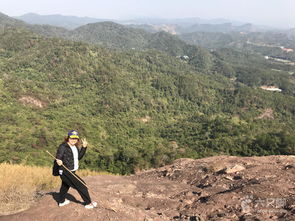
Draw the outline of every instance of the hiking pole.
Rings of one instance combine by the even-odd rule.
[[[62,164],[63,167],[69,172],[85,186],[88,190],[89,192],[90,190],[87,185],[86,183],[85,183],[80,179],[65,166]],[[116,212],[116,210],[110,207],[108,208],[104,206],[102,207],[105,209],[106,209]],[[56,160],[57,160],[57,158],[53,156],[50,152],[46,150],[45,152],[47,152],[50,156]],[[95,195],[94,193],[93,195]]]
[[[87,183],[85,183],[78,177],[73,173],[72,174],[72,170],[71,172],[67,167],[62,164],[63,167],[69,172],[70,172],[70,174],[74,176],[76,179],[80,181],[80,183],[81,183],[88,189],[89,189],[87,185],[85,184]],[[48,154],[56,160],[57,160],[50,152],[46,151]]]

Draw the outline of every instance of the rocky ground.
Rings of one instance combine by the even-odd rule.
[[[71,201],[69,205],[58,208],[56,200],[58,196],[57,190],[45,193],[30,209],[16,214],[0,217],[0,221],[5,220],[90,220],[150,221],[171,220],[179,221],[184,220],[196,221],[203,220],[239,220],[244,221],[287,220],[295,220],[295,157],[288,156],[248,157],[217,156],[197,160],[189,159],[178,159],[173,164],[160,168],[143,171],[131,176],[123,176],[103,175],[84,178],[91,190],[92,198],[99,203],[99,207],[92,210],[86,210],[82,204],[81,199],[75,190],[70,190],[68,197]]]

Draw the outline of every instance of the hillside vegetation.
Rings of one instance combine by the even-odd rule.
[[[283,89],[283,93],[291,95],[295,95],[295,75],[290,75],[295,73],[295,51],[284,51],[281,47],[290,47],[295,49],[295,40],[285,34],[267,32],[263,33],[252,32],[247,34],[237,32],[223,33],[195,32],[178,36],[172,35],[166,32],[149,33],[139,29],[129,27],[111,22],[102,22],[82,26],[72,31],[68,31],[64,29],[51,26],[30,26],[29,29],[39,34],[49,37],[58,37],[70,40],[79,41],[118,50],[134,50],[138,51],[153,50],[161,51],[171,56],[179,58],[192,66],[195,70],[204,73],[218,73],[230,78],[235,78],[237,81],[252,87],[259,87],[263,85],[273,85]],[[206,50],[205,48],[211,49],[211,51]],[[265,59],[266,55],[270,60]]]
[[[2,141],[0,145],[0,162],[24,163],[32,165],[52,165],[44,150],[49,150],[54,153],[69,129],[75,129],[89,139],[90,147],[80,168],[102,169],[115,173],[128,174],[140,169],[164,165],[179,157],[187,157],[196,158],[219,154],[229,154],[242,156],[276,154],[293,154],[295,145],[294,128],[295,99],[292,93],[292,87],[288,92],[280,93],[267,92],[255,87],[250,87],[245,83],[230,80],[226,74],[230,69],[244,77],[243,73],[257,73],[256,69],[247,68],[244,63],[240,65],[234,59],[223,58],[224,53],[217,55],[199,47],[190,47],[192,59],[188,61],[164,50],[160,51],[154,49],[117,51],[84,43],[44,37],[22,28],[6,26],[4,31],[0,35],[0,99],[1,107],[0,118],[1,122],[0,137]],[[156,33],[160,42],[166,34]]]
[[[5,163],[1,163],[0,166],[1,171],[0,179],[6,182],[1,182],[0,187],[0,215],[8,214],[12,212],[18,212],[22,210],[28,209],[32,204],[38,197],[42,196],[42,192],[46,191],[51,190],[58,187],[62,181],[57,177],[49,176],[52,172],[51,168],[47,167],[42,167],[22,165],[14,165]],[[89,170],[79,170],[79,176],[91,176],[104,174],[102,173],[94,172]]]
[[[161,51],[167,54],[181,59],[185,62],[193,66],[196,71],[200,71],[204,73],[219,73],[227,77],[233,78],[237,81],[252,87],[259,87],[265,85],[273,85],[282,89],[283,93],[294,95],[295,91],[294,77],[295,69],[294,57],[295,51],[286,51],[285,49],[290,50],[295,49],[293,36],[287,33],[271,32],[254,32],[255,28],[250,25],[241,26],[242,29],[226,33],[216,32],[195,32],[193,27],[190,29],[191,33],[175,36],[163,31],[155,33],[150,33],[143,30],[110,22],[101,22],[85,25],[70,31],[64,28],[57,27],[46,25],[29,25],[8,17],[4,16],[4,24],[21,24],[24,28],[47,37],[56,37],[75,41],[79,41],[101,46],[117,50],[132,50],[141,51],[150,49]],[[216,25],[222,27],[226,26],[232,27],[229,23],[224,25]],[[211,49],[211,53],[205,49],[200,46]],[[238,32],[243,30],[244,27],[246,32]]]

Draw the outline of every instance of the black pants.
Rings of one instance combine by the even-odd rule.
[[[71,187],[77,190],[80,195],[86,204],[90,204],[91,202],[91,200],[87,187],[86,187],[75,177],[69,172],[68,171],[64,169],[62,175],[60,175],[61,181],[62,179],[62,184],[60,188],[60,201],[61,203],[65,201],[65,196],[69,189]],[[84,184],[87,184],[77,175],[76,175],[74,171],[72,171],[79,179],[83,181]]]

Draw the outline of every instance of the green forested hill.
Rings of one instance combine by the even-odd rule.
[[[154,50],[162,51],[172,56],[179,57],[186,57],[185,61],[192,65],[196,70],[200,70],[204,68],[208,71],[212,65],[213,61],[209,52],[205,49],[194,45],[190,45],[181,40],[176,36],[174,36],[165,32],[160,32],[152,34],[140,29],[132,28],[112,22],[101,22],[97,23],[94,23],[82,26],[71,31],[64,28],[47,25],[30,25],[25,23],[21,23],[21,27],[26,30],[28,30],[46,37],[61,38],[79,42],[83,42],[117,50],[134,50],[139,51],[155,49]],[[18,20],[7,17],[10,22],[7,27],[11,26],[14,27],[12,23]],[[5,26],[8,23],[3,20]],[[3,22],[0,18],[0,24]]]
[[[279,41],[290,45],[284,37],[279,38],[280,34],[270,34],[268,37],[267,33],[251,33],[247,34],[233,33],[224,34],[220,33],[193,33],[192,36],[202,41],[198,42],[190,42],[196,45],[191,45],[185,42],[178,37],[165,32],[149,33],[139,29],[131,28],[111,22],[102,22],[82,26],[72,31],[68,31],[64,29],[51,26],[29,26],[29,29],[40,34],[51,37],[60,37],[71,40],[84,42],[114,49],[123,50],[131,50],[140,51],[153,49],[164,52],[169,55],[182,59],[182,61],[192,65],[195,70],[205,73],[219,73],[229,77],[234,78],[238,81],[252,87],[258,87],[264,85],[274,85],[282,89],[284,93],[292,95],[295,93],[294,75],[289,74],[295,72],[295,66],[272,60],[266,61],[264,56],[277,57],[292,60],[294,52],[283,52],[280,47],[258,46],[271,44],[280,45]],[[210,52],[206,49],[197,45],[203,46],[212,46],[219,48]]]
[[[182,40],[189,44],[197,45],[203,47],[210,49],[230,48],[235,49],[241,50],[247,52],[257,53],[266,56],[285,59],[286,60],[295,61],[295,37],[285,32],[281,32],[231,32],[227,33],[217,32],[195,32],[183,34],[179,36]],[[294,50],[288,52],[284,50],[288,48]]]
[[[282,34],[266,33],[252,33],[246,34],[235,32],[226,34],[220,33],[192,33],[187,35],[194,39],[199,39],[200,41],[190,41],[186,38],[183,39],[195,45],[191,45],[183,41],[177,36],[164,32],[160,32],[152,34],[139,29],[131,28],[112,22],[103,22],[85,25],[71,31],[62,28],[46,25],[32,25],[21,23],[23,28],[48,37],[62,38],[71,40],[84,42],[118,50],[134,50],[139,51],[152,49],[164,52],[172,56],[180,58],[183,61],[193,66],[196,71],[201,71],[204,73],[219,73],[229,77],[234,78],[238,81],[252,87],[259,87],[263,85],[273,85],[283,89],[283,93],[293,95],[295,92],[294,76],[289,75],[295,72],[295,65],[274,60],[277,58],[290,59],[294,56],[294,52],[285,52],[279,47],[268,47],[272,44],[279,45],[281,41],[285,45],[290,45],[292,41],[287,41],[288,37]],[[4,16],[3,22],[0,18],[0,23],[9,24],[14,24],[17,20]],[[207,47],[211,46],[219,48],[210,52],[204,48],[196,45]],[[266,61],[264,55],[269,55],[272,60]]]
[[[118,49],[129,49],[133,48],[138,50],[146,48],[146,41],[150,34],[140,29],[131,28],[112,22],[100,22],[98,23],[94,23],[82,26],[70,32],[69,33],[69,39],[77,41],[87,42],[88,43],[100,45],[111,48]]]
[[[214,64],[210,69],[229,77],[234,78],[238,81],[252,87],[258,87],[262,85],[273,85],[283,89],[283,93],[295,95],[295,51],[295,40],[292,36],[288,36],[283,33],[275,33],[271,32],[259,33],[239,33],[235,32],[229,33],[223,33],[195,32],[181,35],[180,38],[190,44],[194,44],[200,47],[204,47],[210,49]]]
[[[178,37],[165,32],[160,32],[152,34],[142,30],[141,29],[131,28],[112,22],[101,22],[82,26],[70,32],[66,38],[71,40],[84,42],[114,49],[127,50],[135,50],[139,51],[152,49],[164,52],[172,56],[179,57],[187,56],[186,62],[190,63],[198,70],[206,66],[208,70],[211,61],[211,54],[205,49],[196,46],[190,45],[179,39]]]
[[[207,61],[196,56],[195,61],[205,65],[197,69],[180,58],[155,50],[137,51],[133,50],[115,51],[87,44],[43,37],[29,31],[8,27],[0,35],[0,112],[1,128],[0,161],[43,165],[52,163],[43,150],[54,152],[68,130],[75,129],[88,138],[90,145],[90,149],[82,165],[95,169],[102,169],[117,173],[130,173],[139,168],[155,167],[165,164],[178,157],[200,157],[218,154],[254,155],[277,154],[293,154],[295,145],[294,131],[295,111],[295,98],[286,94],[267,92],[232,81],[217,71],[208,74],[208,69],[215,67],[214,59]],[[229,62],[223,59],[223,65]]]
[[[19,20],[15,19],[12,18],[0,12],[0,27],[2,28],[7,25],[11,25],[21,27],[21,26],[25,26],[26,23],[23,22]]]
[[[19,19],[27,23],[32,24],[36,24],[45,25],[43,24],[66,28],[71,30],[83,25],[90,23],[101,22],[106,20],[104,19],[99,19],[87,17],[67,16],[62,15],[58,14],[46,15],[41,15],[34,13],[28,13],[21,16],[15,16],[15,18]]]

